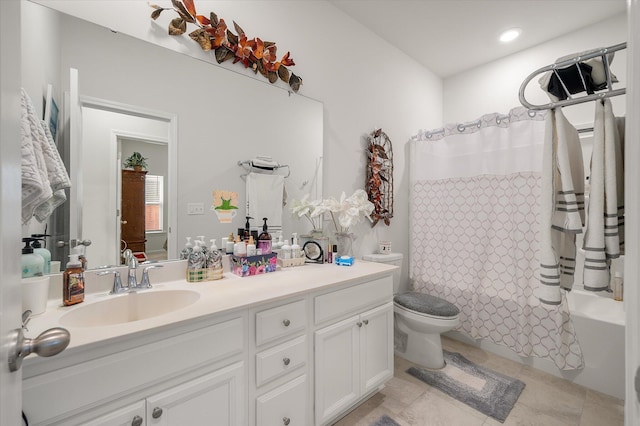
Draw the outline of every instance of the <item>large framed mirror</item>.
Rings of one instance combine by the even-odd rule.
[[[166,203],[168,220],[160,246],[166,246],[167,258],[176,259],[186,237],[205,236],[206,240],[222,238],[244,226],[246,206],[245,170],[237,164],[258,156],[269,156],[279,163],[289,165],[290,175],[285,180],[286,202],[309,193],[316,198],[322,195],[323,111],[322,103],[232,71],[65,14],[33,2],[24,2],[23,32],[35,27],[48,36],[31,43],[32,37],[23,37],[26,41],[23,47],[23,85],[34,100],[39,100],[44,87],[53,83],[55,99],[63,100],[70,89],[69,68],[78,69],[78,92],[80,100],[91,100],[83,108],[82,121],[94,112],[87,112],[87,106],[94,110],[114,110],[95,106],[101,103],[139,111],[154,111],[164,118],[171,116],[166,145],[168,154]],[[84,226],[54,237],[50,240],[91,240],[92,244],[86,249],[90,266],[119,264],[118,254],[121,246],[117,228],[119,201],[115,201],[120,191],[117,168],[122,160],[113,159],[132,140],[162,144],[163,137],[145,134],[141,127],[124,127],[120,124],[102,130],[101,140],[106,133],[108,158],[97,147],[87,148],[99,138],[92,132],[99,126],[81,130],[83,147],[79,167],[93,175],[92,182],[85,180],[89,173],[70,167],[71,178],[81,176],[82,196],[64,209],[75,211],[81,207]],[[220,223],[212,209],[213,193],[216,189],[238,192],[238,212],[231,223]],[[293,232],[304,232],[306,224],[291,217],[285,204],[281,224],[285,238]],[[88,216],[96,219],[103,214],[106,218],[98,226],[85,223]],[[65,121],[58,144],[63,145],[69,123]],[[145,237],[149,243],[158,234],[148,233]],[[67,105],[62,101],[64,117],[68,117]],[[59,210],[65,219],[75,214]],[[100,169],[109,170],[107,175],[97,175]],[[260,217],[251,223],[258,227]],[[193,205],[204,208],[192,210]]]

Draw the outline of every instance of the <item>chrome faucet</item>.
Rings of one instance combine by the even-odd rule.
[[[112,289],[109,294],[117,294],[122,293],[127,291],[127,288],[123,287],[120,276],[120,272],[116,270],[108,270],[102,271],[97,273],[98,276],[113,274],[114,278]]]
[[[138,287],[136,273],[138,265],[138,260],[133,254],[133,252],[129,249],[125,249],[122,255],[126,264],[128,268],[128,274],[127,285],[130,290]]]

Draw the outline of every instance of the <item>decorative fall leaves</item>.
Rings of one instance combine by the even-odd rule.
[[[366,189],[369,201],[374,204],[374,209],[370,216],[373,222],[372,226],[375,226],[381,219],[386,225],[390,225],[390,220],[393,216],[393,158],[391,141],[385,133],[381,129],[377,129],[368,136],[368,147],[367,154],[368,160]]]
[[[168,31],[169,35],[181,35],[187,32],[187,23],[193,24],[198,27],[189,34],[190,38],[198,43],[203,51],[214,51],[216,62],[221,63],[233,59],[233,63],[241,62],[247,68],[251,68],[255,73],[259,72],[272,83],[276,82],[279,78],[290,86],[293,91],[297,93],[302,83],[302,79],[290,71],[287,67],[296,65],[287,52],[278,62],[276,55],[277,48],[275,43],[262,40],[258,38],[249,39],[243,29],[234,21],[235,34],[228,29],[224,19],[220,19],[211,11],[209,17],[197,14],[193,0],[172,0],[173,7],[164,8],[154,4],[149,5],[154,9],[151,15],[152,19],[156,20],[164,10],[174,10],[179,16],[170,21]]]

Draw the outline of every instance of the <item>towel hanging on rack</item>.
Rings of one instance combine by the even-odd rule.
[[[260,221],[264,218],[268,219],[269,228],[273,230],[278,230],[282,228],[282,222],[283,204],[285,200],[284,176],[258,173],[249,173],[246,178],[246,184],[247,216],[253,217],[255,220]]]

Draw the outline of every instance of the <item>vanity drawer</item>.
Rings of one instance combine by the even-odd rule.
[[[304,335],[259,353],[256,356],[256,385],[260,386],[305,364],[307,360],[307,345],[306,338]]]
[[[303,375],[257,398],[256,403],[256,426],[291,425],[289,426],[308,425],[308,389],[307,376]]]
[[[307,317],[306,312],[306,300],[302,300],[295,302],[269,309],[256,313],[256,347],[281,337],[291,335],[296,332],[304,330],[306,326]]]
[[[393,294],[393,284],[392,277],[388,276],[365,283],[328,293],[315,297],[314,304],[314,315],[316,325],[328,320],[335,319],[356,313],[374,305],[384,303],[392,300]]]

